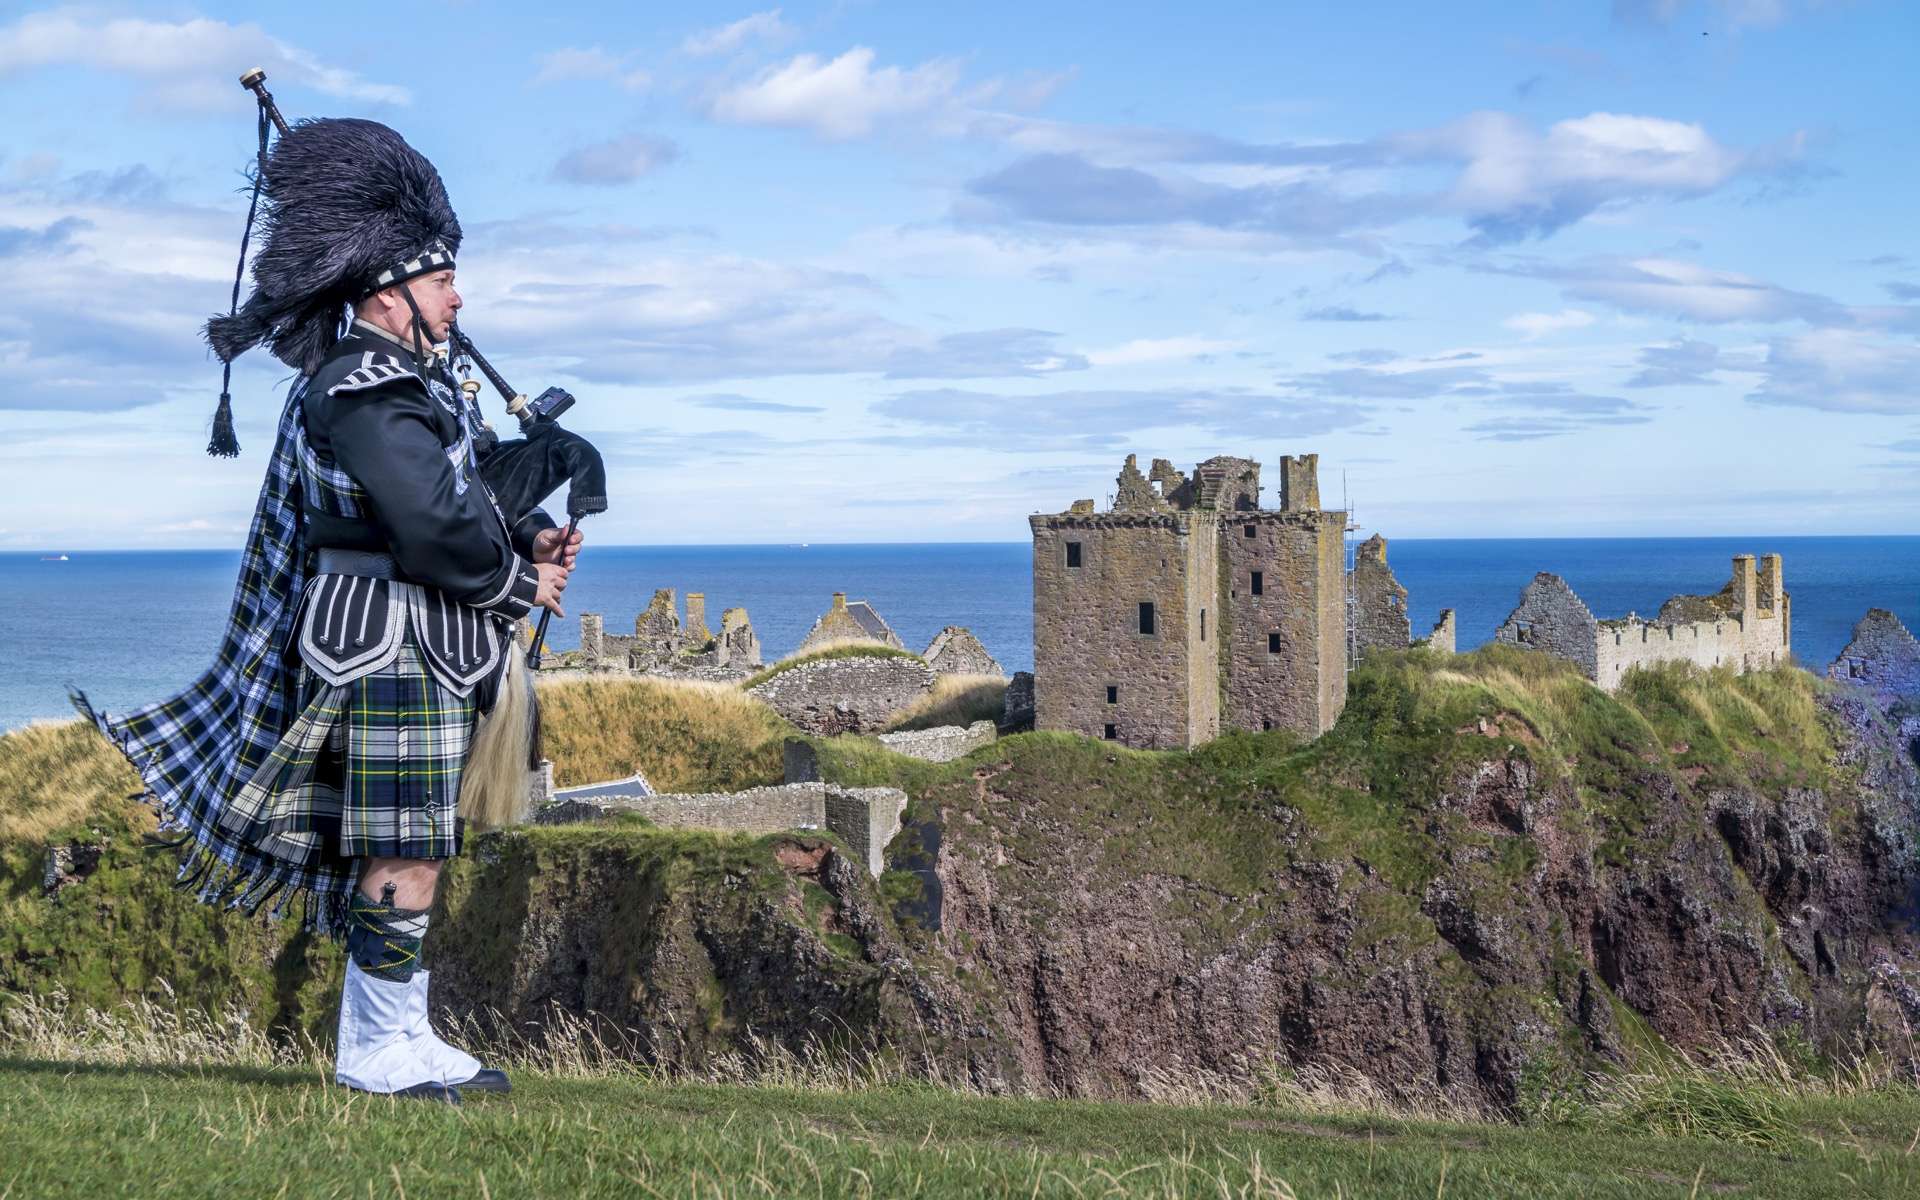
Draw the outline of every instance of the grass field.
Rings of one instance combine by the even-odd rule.
[[[1627,1129],[1552,1130],[1291,1111],[1281,1106],[1183,1106],[968,1097],[921,1086],[832,1091],[519,1075],[511,1097],[473,1097],[460,1109],[351,1094],[324,1081],[318,1068],[223,1067],[191,1071],[0,1058],[0,1197],[386,1196],[927,1197],[1469,1197],[1908,1196],[1920,1194],[1920,1098],[1912,1094],[1788,1100],[1789,1141],[1764,1147]]]

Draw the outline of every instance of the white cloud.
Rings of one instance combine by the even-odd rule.
[[[195,109],[250,106],[253,100],[236,84],[239,72],[254,65],[267,68],[271,81],[309,87],[331,96],[387,104],[410,104],[411,92],[405,87],[368,81],[351,71],[325,64],[311,54],[271,36],[255,23],[235,24],[204,18],[170,22],[128,17],[100,18],[87,10],[67,7],[26,15],[0,29],[0,77],[32,69],[69,65],[94,68],[132,76],[148,83],[148,100],[164,107]]]
[[[1536,339],[1551,334],[1591,326],[1597,319],[1590,313],[1577,309],[1566,309],[1556,313],[1543,313],[1533,312],[1517,314],[1505,319],[1502,324],[1530,339]]]
[[[1599,259],[1567,267],[1534,265],[1515,268],[1513,272],[1557,282],[1569,298],[1607,303],[1625,311],[1675,317],[1707,323],[1805,321],[1814,324],[1849,324],[1854,318],[1848,308],[1824,296],[1790,290],[1746,274],[1712,268],[1686,260],[1648,257],[1633,259]]]
[[[629,183],[676,159],[679,154],[678,146],[669,139],[642,134],[632,134],[580,148],[563,155],[553,169],[554,177],[562,181],[599,185],[615,185]]]
[[[1461,162],[1461,172],[1450,188],[1448,201],[1486,235],[1506,239],[1529,232],[1546,232],[1577,219],[1608,203],[1660,197],[1688,197],[1712,192],[1755,163],[1754,156],[1720,145],[1699,125],[1646,116],[1599,112],[1555,123],[1540,133],[1512,114],[1480,111],[1439,128],[1386,138],[1383,145],[1414,159],[1436,158]]]
[[[768,67],[751,81],[720,92],[708,105],[709,116],[725,122],[810,129],[822,137],[841,140],[864,137],[882,122],[944,109],[961,100],[959,64],[938,58],[906,70],[896,67],[874,68],[875,52],[867,47],[856,47],[829,61],[812,54],[801,54],[784,63]]]
[[[589,48],[564,48],[540,55],[538,69],[530,82],[534,86],[577,80],[608,80],[629,91],[643,91],[651,85],[652,77],[648,72],[631,65],[631,56],[615,56],[597,46]]]
[[[1920,346],[1909,342],[1889,342],[1858,331],[1825,329],[1799,336],[1774,339],[1770,344],[1761,386],[1748,398],[1757,403],[1866,414],[1920,414]]]
[[[779,42],[790,36],[793,30],[781,20],[781,10],[777,8],[748,16],[727,25],[692,34],[682,43],[682,52],[691,56],[704,57],[735,53],[751,41]]]
[[[1093,367],[1126,366],[1188,360],[1232,352],[1241,348],[1245,343],[1194,335],[1186,335],[1157,339],[1135,339],[1112,347],[1085,351],[1085,358]]]

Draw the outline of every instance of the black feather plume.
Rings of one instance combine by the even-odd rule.
[[[253,291],[236,314],[213,316],[203,334],[216,355],[228,362],[253,346],[263,344],[284,363],[305,373],[318,368],[344,328],[348,306],[362,297],[378,271],[414,256],[436,238],[457,251],[462,232],[436,168],[392,129],[377,122],[346,118],[302,120],[277,142],[266,161],[265,240],[252,265]]]

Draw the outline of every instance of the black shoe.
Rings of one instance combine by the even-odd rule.
[[[511,1091],[511,1084],[506,1074],[501,1069],[483,1068],[473,1076],[458,1083],[457,1087],[496,1093],[507,1093]]]
[[[461,1095],[455,1086],[432,1082],[425,1082],[388,1093],[369,1092],[364,1089],[354,1088],[350,1090],[370,1095],[390,1095],[396,1097],[431,1100],[458,1106],[462,1101]]]

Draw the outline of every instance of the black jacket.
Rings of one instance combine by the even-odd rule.
[[[531,609],[538,579],[528,560],[534,535],[556,524],[538,507],[522,513],[502,514],[473,462],[496,442],[464,408],[466,401],[443,366],[429,367],[432,393],[416,373],[412,351],[396,342],[355,329],[341,341],[307,386],[303,408],[307,441],[321,464],[335,466],[352,478],[368,496],[366,519],[343,518],[308,504],[305,511],[307,545],[389,553],[409,581],[437,588],[453,600],[518,620]],[[461,449],[475,433],[472,456]]]

